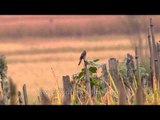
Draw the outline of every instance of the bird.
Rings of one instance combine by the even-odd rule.
[[[126,65],[127,65],[131,62],[133,61],[133,56],[128,53],[127,54],[127,58]]]
[[[79,64],[77,65],[80,65],[83,59],[84,61],[86,58],[87,53],[85,49],[81,54]]]

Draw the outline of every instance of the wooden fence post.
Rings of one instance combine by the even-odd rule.
[[[5,105],[9,105],[10,103],[10,85],[8,80],[7,71],[7,67],[8,69],[7,65],[7,61],[5,55],[0,55],[0,73],[1,81],[3,96],[3,101]]]
[[[18,91],[18,101],[19,105],[22,105],[23,104],[23,100],[21,94],[21,93],[22,92]]]
[[[160,40],[157,44],[157,53],[158,65],[157,64],[158,69],[158,73],[160,72],[160,42],[159,44]],[[160,74],[158,74],[158,78],[159,79],[158,84],[159,87],[160,83]]]
[[[23,85],[23,89],[24,101],[25,105],[28,105],[28,98],[27,91],[26,84]]]
[[[154,59],[156,56],[156,47],[155,38],[154,34],[153,29],[152,19],[150,17],[150,28],[152,41],[153,49],[153,53]]]
[[[71,103],[71,87],[70,78],[67,74],[67,76],[63,76],[63,85],[64,95],[63,104],[66,105],[70,105]]]
[[[155,61],[155,65],[156,77],[156,85],[158,89],[159,87],[159,71],[158,58],[156,57]]]
[[[160,67],[160,41],[157,43],[157,49],[158,57],[158,61],[159,63],[158,63]]]
[[[109,83],[109,76],[107,70],[106,64],[102,64],[101,66],[102,70],[102,75],[104,83],[105,82],[106,88],[107,90],[107,87],[106,83],[110,84]]]
[[[118,85],[119,76],[118,73],[118,60],[117,62],[116,58],[110,58],[109,61],[109,71],[111,75],[113,80],[114,80],[115,84]]]
[[[96,100],[96,86],[94,84],[91,88],[92,97],[94,104]]]
[[[0,90],[0,105],[4,105],[3,97],[2,96],[2,92]]]
[[[122,105],[127,105],[127,102],[126,102],[128,98],[127,97],[125,90],[125,87],[122,82],[123,82],[123,78],[121,76],[120,78],[119,81],[120,79],[119,84],[119,94],[120,92],[119,99],[119,104]]]
[[[126,66],[127,68],[127,80],[129,81],[128,85],[131,85],[132,88],[135,92],[134,83],[135,69],[133,58],[133,56],[128,53],[127,56]]]
[[[92,85],[91,90],[91,96],[93,101],[91,102],[95,103],[96,102],[96,98],[97,92],[98,92],[100,91],[96,91],[96,86],[94,85]],[[97,75],[94,75],[94,79],[97,80],[98,80],[98,79]]]
[[[150,28],[148,28],[148,42],[150,53],[150,79],[152,90],[153,88],[153,78],[155,73],[154,70],[154,61],[153,48],[150,36]]]
[[[40,96],[37,96],[38,102],[41,103]]]
[[[155,85],[156,83],[156,89],[158,87],[157,84],[158,86],[157,82],[158,84],[159,79],[158,75],[159,77],[159,69],[158,71],[159,68],[157,66],[158,58],[157,57],[158,53],[157,55],[157,50],[155,40],[154,32],[153,31],[153,27],[152,20],[150,17],[150,27],[152,40],[153,50],[153,54],[154,62],[155,68],[154,66],[155,70],[155,74],[156,80]]]
[[[146,72],[146,74],[144,74],[141,76],[142,86],[146,91],[147,92],[148,92],[150,85],[149,80],[149,76]],[[144,93],[144,95],[145,95],[145,94]]]
[[[107,84],[110,85],[109,80],[109,75],[107,69],[106,64],[102,64],[101,66],[102,70],[102,72],[101,70],[103,80],[105,83],[105,88],[106,92],[105,90],[106,94],[105,101],[106,101],[106,105],[107,105],[109,100],[108,101],[109,97],[108,99],[109,90],[109,86],[108,88]]]
[[[121,81],[120,74],[119,76],[118,69],[118,60],[117,62],[116,58],[110,58],[109,61],[109,70],[113,80],[114,80],[116,86],[118,90],[119,98],[119,104],[121,105],[125,105],[126,103],[126,98],[125,89]]]
[[[138,49],[139,48],[135,47],[135,52],[136,66],[136,67],[137,81],[138,79],[137,83],[138,81],[138,86],[136,94],[136,101],[138,105],[143,105],[144,104],[143,101],[144,101],[143,98],[143,93],[142,89],[141,80],[139,66],[139,62]]]
[[[40,91],[40,96],[41,100],[40,100],[42,105],[50,105],[51,103],[51,102],[48,96],[45,91],[41,88]]]
[[[84,65],[86,72],[86,90],[88,95],[87,95],[89,100],[88,104],[92,104],[91,95],[91,88],[90,79],[90,75],[87,65],[87,61],[84,60]]]
[[[16,85],[10,77],[9,76],[10,89],[10,104],[12,105],[16,105],[17,97],[16,95],[17,89]]]

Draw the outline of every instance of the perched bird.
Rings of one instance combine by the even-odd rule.
[[[84,60],[85,60],[87,53],[85,50],[81,53],[79,64],[77,65],[80,65],[83,59]]]
[[[133,62],[133,56],[128,53],[127,54],[127,58],[126,65],[127,65],[132,62]]]

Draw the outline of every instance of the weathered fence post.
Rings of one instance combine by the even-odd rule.
[[[41,103],[40,97],[38,96],[37,95],[38,102]]]
[[[66,105],[70,105],[71,103],[71,87],[70,78],[67,74],[67,76],[63,76],[63,85],[64,95],[63,104]]]
[[[119,104],[121,105],[125,105],[126,103],[126,99],[125,88],[124,88],[122,83],[121,80],[120,75],[118,73],[118,60],[117,62],[116,58],[110,58],[109,61],[109,70],[112,77],[118,90],[119,96]]]
[[[153,49],[153,53],[154,63],[155,67],[154,65],[155,73],[155,77],[153,79],[153,85],[154,99],[154,104],[157,104],[157,87],[159,87],[157,83],[159,82],[159,76],[158,78],[159,74],[159,70],[158,69],[160,68],[157,68],[157,59],[158,61],[157,54],[157,50],[155,40],[153,29],[152,19],[150,19],[150,27],[152,39]]]
[[[109,76],[107,70],[106,64],[102,64],[101,66],[102,70],[101,74],[102,72],[103,81],[105,82],[106,88],[107,90],[107,86],[106,83],[110,84],[109,83]]]
[[[150,85],[149,79],[150,79],[148,74],[146,74],[148,73],[144,74],[141,76],[142,86],[145,90],[146,88],[147,93],[148,92]]]
[[[26,84],[23,85],[23,89],[24,101],[25,105],[28,105],[28,97],[27,93]]]
[[[159,63],[158,63],[160,67],[160,41],[157,43],[157,49],[158,57],[158,61]]]
[[[17,98],[16,93],[17,91],[16,84],[14,84],[12,79],[10,78],[9,77],[10,89],[10,104],[12,105],[16,105],[16,100]]]
[[[103,80],[105,83],[105,88],[106,92],[105,90],[106,94],[106,98],[105,99],[107,105],[108,103],[109,99],[108,101],[109,88],[107,85],[107,84],[110,85],[109,80],[109,73],[108,75],[106,64],[103,64],[101,65],[102,71],[101,70]]]
[[[159,71],[158,58],[156,57],[155,61],[155,65],[156,77],[156,87],[159,88]]]
[[[3,100],[5,105],[9,105],[10,103],[10,95],[9,97],[10,91],[10,85],[8,80],[7,71],[7,61],[5,56],[4,55],[0,55],[0,73],[1,81],[3,96]]]
[[[88,64],[86,60],[84,60],[84,65],[86,72],[86,90],[88,95],[87,95],[89,100],[88,104],[92,104],[91,95],[91,90],[90,77],[89,71],[87,65]]]
[[[144,101],[143,98],[143,94],[141,80],[139,66],[139,62],[138,49],[139,48],[135,47],[135,52],[136,66],[136,67],[137,81],[138,79],[137,83],[138,81],[138,86],[136,96],[136,101],[138,105],[143,105],[144,104],[143,101]]]
[[[94,104],[96,100],[96,86],[94,84],[91,88],[91,90],[92,96],[91,94]]]
[[[158,78],[159,74],[159,68],[157,66],[158,61],[157,54],[158,56],[157,51],[155,40],[154,31],[153,33],[153,28],[152,19],[150,19],[150,27],[152,40],[153,50],[153,54],[154,62],[155,68],[154,66],[155,70],[156,83],[156,87],[158,87],[158,84],[157,84],[159,80],[159,76]]]
[[[97,92],[98,92],[100,91],[96,91],[96,87],[97,86],[93,85],[91,87],[91,96],[94,104],[96,102],[96,98]],[[97,80],[98,80],[98,79],[97,75],[94,75],[94,79]]]
[[[122,105],[127,105],[126,101],[127,99],[126,92],[125,91],[125,87],[122,82],[123,82],[123,78],[121,76],[120,78],[119,81],[120,79],[119,84],[119,94],[120,92],[119,99],[119,104]]]
[[[0,105],[4,105],[2,94],[1,90],[0,93]]]
[[[117,62],[116,58],[110,58],[109,61],[109,71],[111,75],[113,80],[114,80],[115,84],[118,85],[119,78],[118,71],[118,60]]]
[[[40,91],[40,96],[41,100],[40,100],[42,105],[50,105],[51,103],[51,102],[48,96],[45,91],[41,88]]]
[[[153,78],[155,73],[154,70],[154,61],[153,48],[150,36],[150,30],[148,27],[148,42],[150,54],[150,78],[151,82],[150,80],[151,84],[152,90],[153,88]]]
[[[158,65],[157,64],[158,69],[158,73],[160,72],[160,42],[159,44],[160,40],[157,44],[157,53]],[[158,74],[158,78],[159,78],[158,85],[159,87],[160,83],[160,74]]]
[[[155,38],[154,34],[153,29],[152,19],[150,17],[150,28],[152,40],[153,49],[153,53],[154,59],[156,56],[156,47]]]
[[[135,72],[135,68],[133,58],[133,56],[128,53],[127,56],[126,66],[127,68],[127,80],[130,82],[127,84],[131,85],[132,88],[135,92],[134,85],[134,80]]]
[[[22,92],[18,91],[18,101],[19,105],[22,105],[23,104],[23,100],[21,94],[21,93]]]

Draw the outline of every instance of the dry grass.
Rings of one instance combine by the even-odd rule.
[[[21,90],[24,83],[27,85],[28,94],[30,95],[30,101],[35,102],[36,100],[31,98],[37,98],[38,93],[39,95],[39,90],[41,87],[48,91],[51,95],[53,89],[56,88],[56,81],[54,80],[58,79],[58,83],[61,88],[62,86],[62,76],[65,75],[70,75],[70,76],[75,73],[80,71],[80,69],[84,66],[77,66],[78,62],[80,53],[83,48],[92,48],[94,49],[88,52],[88,59],[93,59],[100,58],[100,63],[106,63],[108,58],[112,57],[116,57],[119,59],[123,59],[127,52],[133,53],[133,51],[131,50],[125,50],[121,49],[103,50],[104,49],[97,51],[94,50],[98,47],[106,47],[106,49],[110,47],[116,48],[116,47],[121,45],[128,46],[129,42],[127,41],[126,37],[121,37],[120,36],[121,40],[118,40],[114,37],[108,37],[108,40],[105,40],[107,37],[103,36],[103,37],[83,38],[71,38],[69,41],[69,38],[60,38],[56,40],[49,39],[47,40],[42,39],[34,41],[33,38],[25,38],[24,42],[21,41],[17,39],[16,42],[14,42],[10,40],[10,42],[4,42],[0,43],[0,51],[4,52],[8,52],[25,51],[31,50],[36,49],[41,49],[43,50],[51,48],[53,49],[57,48],[62,49],[65,47],[72,48],[70,47],[81,49],[78,51],[63,51],[56,53],[52,52],[50,53],[44,52],[37,54],[17,54],[9,55],[6,54],[8,62],[8,72],[9,76],[11,76],[16,84],[18,89]],[[55,73],[56,77],[55,79],[52,74],[51,67],[52,67]],[[27,39],[31,39],[28,42]],[[112,42],[115,40],[117,42]]]
[[[48,91],[48,95],[53,93],[53,89],[57,87],[56,84],[56,80],[58,80],[58,84],[62,89],[62,76],[65,75],[71,75],[80,71],[83,66],[78,66],[77,63],[78,65],[79,56],[81,52],[81,50],[76,52],[71,50],[72,51],[63,51],[55,53],[53,52],[50,53],[44,52],[37,54],[19,54],[7,55],[8,65],[8,74],[12,77],[14,81],[17,85],[18,89],[21,90],[24,83],[27,85],[27,88],[29,96],[29,100],[33,102],[30,103],[36,103],[37,101],[36,99],[39,94],[39,90],[41,87]],[[71,47],[78,48],[83,50],[83,48],[88,46],[94,50],[88,51],[88,59],[94,59],[98,58],[100,59],[99,63],[107,63],[108,65],[108,59],[112,57],[115,57],[121,61],[123,60],[127,53],[134,55],[134,51],[131,49],[124,50],[122,49],[117,49],[107,50],[107,47],[114,47],[112,48],[119,46],[128,46],[129,42],[127,41],[126,37],[119,39],[119,37],[112,39],[110,37],[110,41],[106,40],[105,42],[104,38],[106,37],[97,37],[96,40],[89,42],[90,39],[85,41],[80,39],[80,41],[75,41],[73,40],[77,38],[72,39],[69,41],[65,41],[65,37],[64,39],[59,41],[61,42],[56,41],[46,40],[46,41],[42,39],[38,41],[34,42],[31,38],[30,41],[29,41],[24,42],[16,40],[18,41],[15,43],[11,41],[8,43],[1,43],[0,46],[4,46],[3,47],[1,51],[9,52],[14,51],[12,52],[21,51],[25,51],[33,49],[38,49],[59,48],[67,47],[67,45]],[[107,46],[105,50],[95,51],[94,49],[98,47],[103,47]],[[51,67],[52,67],[55,73],[56,77],[53,77],[51,69]],[[101,43],[100,41],[102,41],[102,45]]]
[[[50,38],[33,38],[28,37],[21,39],[12,39],[8,38],[4,39],[3,37],[1,44],[0,42],[0,47],[2,52],[9,51],[24,50],[28,50],[37,48],[39,49],[56,48],[64,48],[68,47],[68,48],[72,47],[73,48],[77,48],[78,45],[78,48],[87,47],[110,47],[110,44],[112,44],[112,46],[117,47],[115,46],[119,46],[122,44],[128,46],[126,45],[130,45],[130,41],[128,40],[128,36],[121,36],[115,37],[117,36],[110,36],[106,35],[104,36],[100,36],[82,37],[74,37]],[[112,42],[115,41],[114,43]],[[5,42],[5,46],[4,44]],[[13,46],[15,47],[12,47]]]

